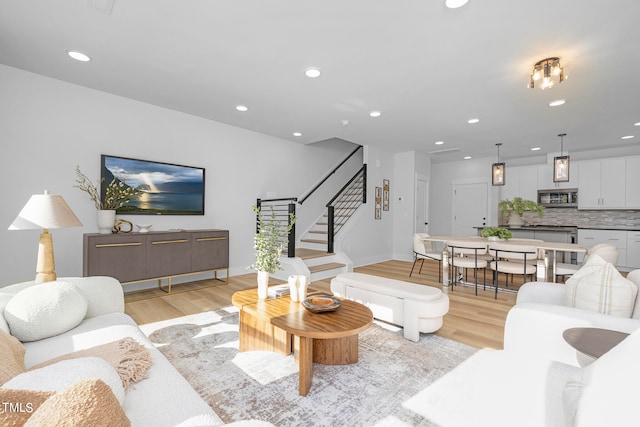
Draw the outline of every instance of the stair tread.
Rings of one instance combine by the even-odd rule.
[[[328,264],[323,264],[309,267],[309,269],[311,273],[328,270],[345,267],[347,265],[340,263],[326,263]]]
[[[302,242],[315,243],[326,244],[328,243],[327,240],[315,239],[301,239]]]
[[[331,253],[321,250],[312,249],[304,248],[296,248],[296,256],[302,259],[309,259],[322,257],[331,256],[335,255],[335,253]]]

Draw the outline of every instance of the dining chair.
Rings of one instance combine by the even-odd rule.
[[[487,254],[487,242],[479,239],[477,241],[471,240],[451,240],[447,241],[447,246],[449,253],[449,264],[451,267],[452,286],[451,287],[452,291],[458,280],[458,274],[453,269],[460,268],[464,268],[466,274],[470,268],[474,270],[475,292],[477,296],[478,278],[478,270],[483,268],[484,274],[484,280],[483,285],[486,290],[486,268],[488,265],[488,260],[481,257]]]
[[[508,281],[509,275],[519,274],[523,274],[523,281],[526,282],[528,275],[535,276],[537,269],[536,263],[537,255],[537,247],[533,245],[525,245],[517,243],[499,242],[491,242],[488,249],[490,254],[496,259],[489,264],[489,268],[494,271],[495,298],[497,299],[499,272],[506,273],[506,286],[508,289]]]
[[[556,263],[556,278],[560,276],[566,279],[566,276],[571,276],[582,267],[587,260],[589,256],[596,254],[603,258],[607,262],[612,264],[615,266],[617,263],[619,253],[617,248],[614,244],[604,243],[600,243],[587,250],[587,253],[582,263],[577,264],[565,263]]]
[[[438,262],[438,281],[442,282],[442,252],[437,251],[433,241],[423,240],[429,237],[429,235],[425,233],[415,233],[413,237],[413,248],[414,260],[410,275],[411,277],[418,259],[422,262],[419,271],[420,274],[425,260],[434,260]]]

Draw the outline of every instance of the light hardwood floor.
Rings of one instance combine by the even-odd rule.
[[[511,292],[499,292],[496,301],[493,290],[479,288],[477,297],[473,287],[457,286],[453,291],[449,290],[450,309],[444,320],[444,326],[435,334],[479,348],[487,348],[502,349],[504,325],[508,310],[514,305],[516,294]],[[207,281],[195,282],[191,284],[178,285],[173,289],[185,291],[159,297],[127,302],[125,310],[139,325],[201,312],[231,305],[231,297],[234,292],[256,286],[256,274],[247,274],[231,277],[228,282],[217,286],[195,289],[214,282]],[[414,272],[413,277],[408,277],[413,263],[404,261],[388,261],[354,269],[354,271],[422,284],[422,285],[439,287],[437,266],[436,262],[425,262],[421,273]],[[312,287],[324,291],[330,291],[330,279],[313,282]],[[283,283],[278,280],[272,280],[270,284]]]

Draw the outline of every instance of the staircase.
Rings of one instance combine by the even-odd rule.
[[[349,224],[355,224],[355,215],[360,215],[365,209],[360,207],[366,203],[367,171],[367,164],[363,162],[361,167],[335,195],[326,205],[326,210],[298,241],[296,237],[295,224],[288,236],[288,245],[280,259],[283,269],[275,273],[273,277],[286,281],[290,275],[296,274],[308,276],[311,282],[331,277],[344,272],[352,271],[353,263],[345,253],[340,250],[340,244]],[[286,226],[289,214],[296,214],[296,206],[301,205],[356,153],[362,150],[363,146],[358,146],[335,168],[331,171],[311,190],[304,196],[300,198],[293,197],[281,199],[258,199],[256,205],[260,211],[265,206],[272,205],[278,213],[282,212],[278,219]]]
[[[296,256],[300,258],[310,272],[311,281],[332,277],[338,274],[352,270],[352,264],[347,255],[340,251],[328,251],[329,241],[329,214],[327,210],[305,234],[304,234],[296,251]],[[363,203],[364,183],[364,177],[360,175],[350,183],[333,202],[334,218],[333,235],[336,236]]]

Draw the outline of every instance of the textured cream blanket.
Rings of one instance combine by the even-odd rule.
[[[65,360],[82,357],[98,357],[102,358],[112,365],[119,375],[125,390],[132,384],[136,383],[147,377],[148,371],[152,364],[152,359],[147,349],[133,338],[128,337],[120,340],[78,351],[61,356],[47,361],[33,367],[30,370],[36,369],[56,363],[60,361]]]

